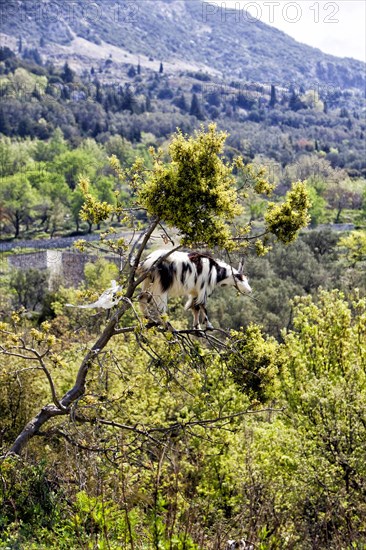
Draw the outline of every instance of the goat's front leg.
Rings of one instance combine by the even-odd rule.
[[[170,331],[171,332],[175,333],[176,331],[169,321],[165,318],[161,319],[161,315],[165,316],[167,312],[168,306],[167,301],[168,303],[168,297],[167,293],[164,293],[159,296],[156,297],[156,304],[159,314],[160,323],[165,327],[165,329]]]
[[[200,310],[201,306],[194,303],[192,306],[193,320],[193,329],[196,330],[201,330],[200,321]]]
[[[158,295],[152,295],[150,292],[148,297],[146,291],[144,296],[142,293],[142,301],[140,304],[148,321],[146,328],[150,328],[154,326],[162,325],[167,330],[174,333],[176,331],[169,321],[167,321],[164,317],[167,311],[167,303],[168,297],[166,293]]]
[[[145,318],[150,321],[155,322],[156,320],[156,307],[154,307],[153,300],[153,295],[148,291],[143,291],[138,297],[140,309]]]
[[[200,311],[201,315],[203,318],[203,323],[206,329],[209,330],[213,330],[214,328],[212,324],[210,322],[208,317],[207,310],[205,304],[201,304],[200,307]]]

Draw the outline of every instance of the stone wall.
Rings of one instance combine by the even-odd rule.
[[[39,251],[41,252],[28,253],[24,253],[8,256],[8,261],[10,266],[20,269],[28,269],[32,268],[37,269],[47,269],[47,251]]]
[[[86,264],[91,262],[95,262],[98,257],[94,255],[90,255],[82,253],[75,251],[66,251],[62,253],[62,275],[65,286],[76,286],[85,279],[84,274],[84,269]]]
[[[76,251],[45,250],[37,252],[16,254],[9,256],[8,261],[11,267],[24,270],[31,268],[41,270],[48,270],[49,276],[49,287],[52,288],[55,284],[61,280],[64,286],[76,286],[85,279],[84,274],[84,268],[87,263],[93,262],[102,257],[110,262],[114,262],[118,267],[119,263],[118,258],[113,256],[101,256],[87,254]]]

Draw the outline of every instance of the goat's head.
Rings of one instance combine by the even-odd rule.
[[[240,264],[238,270],[228,265],[223,269],[223,273],[222,278],[220,278],[219,286],[235,286],[240,292],[249,293],[253,291],[250,286],[247,278],[242,272],[242,265]]]
[[[244,261],[241,261],[238,267],[237,274],[234,274],[234,276],[237,281],[237,285],[239,289],[239,290],[250,293],[252,290],[250,286],[247,278],[244,274],[243,272],[244,266]]]
[[[252,292],[252,288],[250,286],[247,277],[242,273],[238,272],[233,274],[233,276],[235,280],[235,286],[242,292],[250,293]]]

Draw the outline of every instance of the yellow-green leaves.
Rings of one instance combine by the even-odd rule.
[[[308,213],[310,207],[310,203],[304,182],[298,182],[293,185],[291,189],[287,194],[284,202],[280,204],[270,203],[269,207],[265,215],[265,220],[267,229],[276,236],[278,240],[286,244],[292,242],[296,237],[298,231],[302,228],[306,227],[310,220]]]
[[[232,373],[235,381],[254,401],[263,402],[273,393],[277,384],[276,380],[277,370],[276,357],[280,348],[273,338],[265,338],[259,326],[251,324],[244,330],[231,332],[231,337],[234,344],[226,358],[229,369]]]
[[[269,183],[265,168],[256,166],[252,164],[245,164],[242,157],[236,157],[233,163],[238,173],[238,179],[241,187],[246,191],[252,188],[256,194],[270,196],[275,188],[275,185]]]
[[[139,200],[149,213],[162,219],[170,226],[178,228],[183,236],[183,244],[205,243],[211,246],[232,247],[228,223],[243,211],[236,193],[233,166],[225,163],[221,157],[226,137],[225,132],[216,132],[216,127],[212,123],[206,133],[202,128],[192,137],[187,137],[178,131],[175,135],[169,147],[171,162],[163,165],[159,157],[155,158],[154,169],[147,181],[139,190]]]
[[[80,212],[80,216],[83,220],[91,222],[97,224],[101,222],[106,220],[111,214],[113,210],[113,206],[105,202],[100,201],[89,192],[89,182],[87,178],[81,177],[79,183],[79,185],[84,195],[85,201],[82,207]]]
[[[123,205],[116,196],[116,202],[112,204],[98,200],[95,193],[89,189],[89,181],[85,178],[80,179],[79,187],[85,198],[85,202],[81,210],[81,218],[91,223],[100,223],[113,214],[127,222],[128,211],[133,218],[133,209],[143,209],[152,217],[179,231],[182,245],[191,247],[199,245],[224,248],[228,250],[239,249],[248,245],[248,232],[253,229],[245,214],[243,202],[248,205],[252,217],[255,208],[251,208],[250,203],[255,204],[256,195],[270,196],[274,188],[266,178],[265,169],[246,164],[241,157],[234,158],[232,162],[225,161],[223,154],[227,133],[217,130],[215,124],[210,124],[207,129],[201,128],[192,136],[183,135],[179,129],[173,137],[167,152],[150,148],[151,169],[147,168],[144,158],[137,158],[131,169],[125,170],[115,155],[110,158],[110,163],[118,179],[119,185],[130,187],[130,201]],[[263,199],[259,207],[259,222],[263,226],[263,211],[268,208],[264,215],[264,237],[272,232],[281,242],[288,243],[294,240],[298,231],[309,223],[308,210],[310,204],[305,185],[298,181],[288,193],[283,203],[268,203]],[[265,241],[256,243],[258,239],[251,237],[259,255],[268,252]]]
[[[348,235],[340,239],[338,245],[340,248],[344,250],[344,254],[350,264],[354,266],[359,262],[366,261],[366,232],[358,231],[353,231]]]

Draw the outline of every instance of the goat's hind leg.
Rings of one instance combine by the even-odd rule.
[[[142,291],[138,298],[140,309],[145,318],[148,319],[147,328],[151,328],[153,326],[159,325],[161,322],[160,316],[152,293],[148,291]]]
[[[196,330],[202,330],[200,323],[200,317],[202,305],[195,302],[194,301],[191,307],[193,315],[193,329]]]

